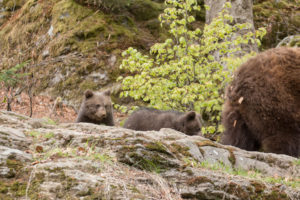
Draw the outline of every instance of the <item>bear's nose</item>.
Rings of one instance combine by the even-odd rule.
[[[103,108],[99,108],[98,111],[98,113],[102,116],[106,116],[106,112],[105,108],[101,107]]]

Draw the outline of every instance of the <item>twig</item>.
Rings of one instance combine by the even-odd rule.
[[[57,116],[56,109],[58,108],[62,108],[62,98],[61,97],[57,97],[55,101],[51,110],[51,112],[50,117],[53,113],[56,117]]]
[[[26,191],[26,195],[25,199],[28,200],[28,191],[30,187],[31,182],[35,174],[36,167],[38,164],[34,166],[32,170],[27,184]]]

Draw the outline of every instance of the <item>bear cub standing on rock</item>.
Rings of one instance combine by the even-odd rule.
[[[144,108],[139,110],[132,113],[126,121],[124,125],[124,128],[143,131],[148,131],[153,130],[158,131],[162,128],[170,128],[184,133],[188,135],[201,135],[201,124],[199,119],[196,113],[192,111],[185,113],[178,112],[174,111],[163,111],[150,108]]]
[[[102,92],[94,92],[88,89],[85,93],[83,101],[80,108],[78,116],[76,122],[84,122],[98,124],[104,124],[110,126],[114,126],[113,111],[110,94],[110,90],[109,90]]]
[[[300,48],[288,48],[275,48],[259,54],[242,65],[237,71],[232,82],[227,89],[226,94],[226,99],[222,113],[222,120],[225,130],[222,140],[222,144],[232,145],[246,150],[253,151],[263,150],[264,152],[268,152],[288,155],[298,157],[300,156]]]

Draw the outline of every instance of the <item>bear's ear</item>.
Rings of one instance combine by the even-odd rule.
[[[109,89],[105,91],[104,92],[104,93],[106,96],[110,96],[111,92]]]
[[[86,99],[90,98],[94,95],[93,91],[89,90],[87,90],[86,89],[85,94]]]
[[[187,112],[185,115],[185,118],[187,121],[194,120],[196,116],[196,112],[192,111],[189,111],[191,112]]]

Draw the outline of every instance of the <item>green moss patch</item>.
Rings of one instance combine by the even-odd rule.
[[[231,193],[229,194],[233,194],[237,196],[241,199],[245,199],[249,198],[249,191],[245,190],[247,189],[243,187],[237,183],[236,183],[232,181],[231,181],[225,186],[227,187],[223,189],[227,191],[225,192]]]
[[[180,145],[181,144],[173,143],[172,144],[170,147],[171,152],[176,155],[182,156],[191,157],[191,153],[190,155],[189,151],[190,150],[189,147]]]
[[[107,25],[104,19],[104,15],[100,13],[87,8],[78,4],[71,0],[62,0],[54,5],[51,13],[52,19],[51,25],[53,26],[53,34],[55,35],[55,39],[52,41],[51,50],[52,54],[55,56],[59,55],[65,51],[72,51],[77,50],[85,52],[92,49],[96,46],[95,37],[100,37],[102,33]]]
[[[129,11],[134,15],[137,20],[141,20],[143,21],[155,18],[157,18],[160,13],[162,13],[163,9],[162,4],[157,3],[149,0],[133,0],[128,7],[129,7]]]
[[[149,151],[140,149],[140,147],[136,146],[123,146],[120,150],[118,156],[118,160],[123,163],[130,165],[139,169],[141,169],[153,172],[160,173],[166,171],[167,169],[174,168],[178,168],[179,166],[171,160],[172,159],[165,156],[171,156],[169,155],[162,154],[158,151]]]
[[[260,181],[256,180],[250,180],[251,186],[253,186],[255,190],[254,191],[256,194],[261,193],[264,191],[266,187],[264,183]]]
[[[3,0],[2,3],[3,6],[6,10],[13,11],[18,9],[21,8],[22,4],[23,6],[26,1],[27,0]]]
[[[38,195],[40,185],[44,180],[42,176],[39,175],[41,174],[36,174],[35,178],[30,182],[31,183],[28,182],[31,171],[29,170],[25,170],[20,168],[20,170],[16,177],[13,179],[8,179],[0,178],[0,199],[6,200],[15,199],[23,199],[26,195],[26,191],[28,184],[30,184],[30,186],[28,189],[28,194],[27,192],[28,199],[39,199],[39,193]],[[9,161],[9,166],[13,166],[17,168],[18,168],[19,164],[18,164],[14,161]]]
[[[198,142],[197,144],[201,153],[203,154],[203,149],[202,151],[201,147],[206,146],[213,146],[211,147],[221,148],[227,150],[229,153],[228,159],[232,165],[233,166],[235,165],[236,159],[234,153],[234,149],[230,147],[224,146],[223,146],[220,144],[213,142],[209,140],[205,140],[205,141]]]
[[[262,199],[269,200],[278,200],[278,199],[282,200],[286,200],[290,199],[288,195],[283,191],[278,190],[280,189],[274,188],[276,189],[272,190],[272,192],[268,194],[262,196]]]
[[[145,144],[146,149],[153,151],[158,151],[156,152],[164,153],[170,155],[170,154],[167,149],[164,145],[164,144],[158,141],[156,142]]]
[[[23,163],[17,160],[11,159],[7,159],[6,161],[6,165],[10,170],[10,174],[11,176],[9,178],[15,177],[16,174],[20,172],[23,166]]]
[[[258,1],[254,2],[253,10],[255,27],[266,27],[267,31],[267,35],[263,39],[262,44],[263,44],[262,48],[266,49],[271,47],[275,47],[284,37],[291,35],[295,35],[299,33],[298,29],[300,25],[300,17],[298,9],[299,7],[299,1],[292,0],[283,0],[279,1]]]

